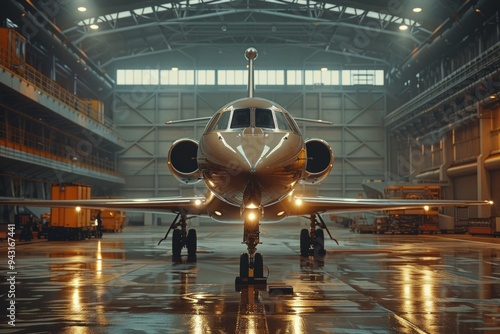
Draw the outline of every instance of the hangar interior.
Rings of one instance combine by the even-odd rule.
[[[445,199],[492,199],[496,206],[471,212],[472,217],[500,216],[500,15],[498,2],[494,0],[391,1],[373,0],[339,1],[264,0],[258,1],[112,1],[6,0],[2,12],[0,75],[0,196],[49,199],[51,183],[80,183],[92,186],[92,196],[130,197],[134,198],[198,194],[204,192],[203,185],[181,185],[167,170],[166,153],[173,142],[181,137],[200,138],[205,123],[164,124],[170,120],[211,116],[227,102],[246,96],[244,49],[251,46],[258,49],[256,95],[276,101],[296,117],[333,121],[333,126],[301,123],[303,136],[322,138],[331,145],[335,154],[335,168],[320,187],[303,186],[301,192],[340,197],[356,197],[363,192],[363,180],[381,180],[437,183],[443,185]],[[167,218],[131,213],[128,220],[156,224]],[[8,222],[16,212],[4,207],[1,222]]]

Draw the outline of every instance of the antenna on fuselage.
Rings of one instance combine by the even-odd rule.
[[[256,49],[252,47],[249,47],[245,52],[245,57],[248,61],[248,97],[253,99],[254,95],[254,89],[255,91],[254,82],[254,76],[253,61],[258,58],[258,53]]]

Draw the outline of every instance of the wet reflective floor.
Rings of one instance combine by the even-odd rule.
[[[260,289],[251,286],[236,292],[234,282],[239,270],[239,254],[246,249],[241,243],[242,226],[213,223],[197,227],[199,251],[196,262],[172,262],[170,238],[158,246],[158,241],[165,233],[166,227],[128,227],[121,233],[104,235],[103,239],[79,241],[54,241],[16,242],[15,327],[8,325],[9,318],[2,316],[1,333],[500,333],[500,239],[462,235],[386,235],[354,234],[331,223],[330,229],[341,245],[326,240],[327,255],[323,261],[299,258],[299,233],[304,224],[290,221],[282,224],[263,225],[259,250],[264,256],[265,273],[269,273],[267,288]],[[9,283],[3,278],[1,294],[2,315],[7,308]],[[3,264],[7,262],[7,245],[5,241],[0,244]]]

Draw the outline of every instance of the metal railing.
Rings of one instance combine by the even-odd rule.
[[[23,61],[22,63],[17,59],[10,57],[8,51],[4,48],[0,46],[0,67],[16,76],[37,88],[40,91],[52,97],[66,106],[99,123],[105,125],[103,112],[102,108],[98,109],[93,108],[91,101],[88,99],[83,99],[78,97],[61,86],[54,81]]]
[[[29,132],[23,130],[17,127],[12,126],[3,121],[0,121],[0,145],[11,148],[20,152],[30,153],[37,156],[65,163],[70,163],[75,166],[79,166],[89,169],[114,175],[118,175],[113,157],[111,153],[95,148],[90,152],[86,151],[79,151],[74,147],[86,146],[86,143],[80,143],[78,139],[67,136],[62,133],[57,133],[53,138],[49,138]]]
[[[493,68],[498,64],[500,57],[500,42],[499,42],[471,61],[446,77],[441,81],[430,87],[424,92],[415,98],[407,102],[386,116],[385,121],[386,126],[391,127],[396,126],[396,123],[402,122],[419,114],[425,109],[429,107],[437,99],[442,102],[457,92],[464,89],[472,87],[485,77],[493,74],[488,69]]]

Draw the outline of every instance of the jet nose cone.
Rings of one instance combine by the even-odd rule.
[[[247,142],[243,143],[236,148],[238,152],[242,161],[241,166],[244,170],[251,173],[255,173],[258,169],[262,168],[262,162],[266,154],[269,150],[269,147],[263,144],[254,142]]]

